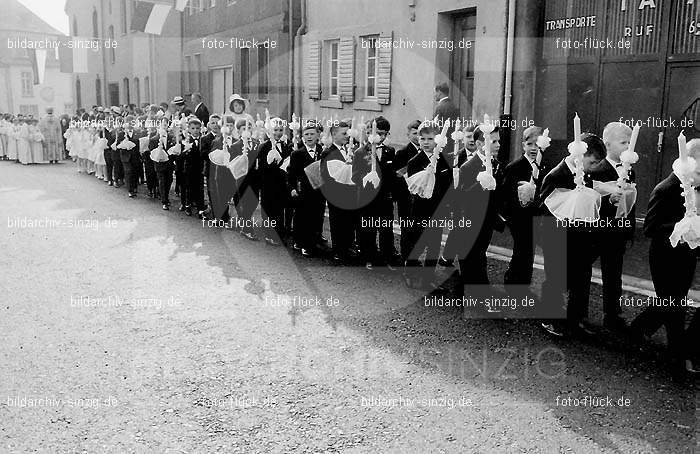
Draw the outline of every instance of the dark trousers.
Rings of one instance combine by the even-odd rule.
[[[153,162],[149,156],[144,156],[144,164],[146,180],[147,188],[150,193],[155,193],[158,187],[158,181],[156,172],[155,167]]]
[[[159,191],[161,199],[161,203],[164,205],[170,205],[169,194],[172,183],[172,168],[168,166],[169,167],[158,169],[157,174]]]
[[[301,194],[298,198],[294,212],[293,227],[294,242],[304,249],[313,249],[322,231],[324,217],[325,201],[320,192],[316,190],[312,190],[311,194]]]
[[[187,183],[188,205],[196,207],[197,211],[202,211],[205,209],[203,187],[204,184],[202,175],[200,170],[195,169],[187,175]]]
[[[349,210],[336,206],[329,202],[329,216],[332,246],[334,253],[341,256],[348,255],[355,238],[357,214],[355,210]]]
[[[681,244],[672,249],[666,237],[660,239],[656,238],[652,239],[649,254],[649,261],[651,274],[658,301],[667,300],[667,306],[653,305],[646,308],[632,323],[632,329],[650,336],[663,325],[666,329],[669,350],[675,358],[687,357],[698,351],[698,343],[690,344],[685,341],[687,335],[697,341],[698,327],[698,322],[694,320],[688,333],[684,331],[686,308],[682,302],[686,297],[693,281],[698,260],[686,244]],[[671,305],[672,300],[676,305]]]
[[[239,218],[246,222],[250,222],[254,213],[258,206],[259,202],[259,188],[256,180],[249,180],[250,174],[239,182],[240,184],[234,196],[234,201],[236,205],[236,211]],[[244,231],[252,231],[252,225],[248,225],[243,228]]]
[[[367,262],[371,262],[392,263],[395,254],[394,245],[393,222],[393,205],[391,200],[376,198],[360,210],[359,241],[360,249],[363,259]],[[373,223],[377,221],[381,221],[382,225],[376,227]],[[377,247],[377,236],[379,240],[379,250]]]
[[[107,181],[112,182],[113,180],[113,169],[114,165],[113,164],[111,150],[107,149],[105,149],[103,153],[105,161],[105,165],[106,167],[105,172],[107,179]]]
[[[490,282],[488,277],[486,253],[493,234],[493,226],[489,223],[483,223],[479,230],[472,233],[467,230],[463,236],[464,240],[465,253],[464,258],[460,257],[460,282],[468,289],[470,294],[485,296],[490,290]]]
[[[411,248],[410,249],[411,235],[410,228],[407,224],[410,214],[410,196],[407,190],[403,191],[400,190],[396,197],[397,205],[397,211],[399,219],[400,229],[400,243],[399,241],[401,258],[404,262],[407,261]]]
[[[126,183],[128,192],[136,194],[138,189],[139,175],[139,167],[141,166],[139,158],[133,154],[132,154],[129,161],[123,162],[124,176],[125,183]]]
[[[622,294],[622,281],[623,261],[626,245],[626,238],[624,233],[607,231],[609,232],[601,232],[596,235],[595,255],[592,258],[593,261],[599,256],[601,260],[601,267],[603,286],[603,294],[604,312],[606,316],[615,316],[619,315],[621,311],[620,304],[620,298]]]
[[[184,177],[185,176],[184,169],[185,164],[183,156],[179,156],[175,158],[175,192],[182,198],[183,187],[185,186]],[[181,205],[185,203],[181,201]]]
[[[513,253],[507,270],[504,276],[504,283],[506,287],[510,287],[519,290],[523,290],[531,284],[533,271],[535,236],[535,230],[532,216],[521,216],[513,218],[509,226],[513,240]]]
[[[121,159],[119,150],[110,150],[111,155],[111,159],[113,167],[113,180],[116,184],[116,182],[122,182],[124,179],[124,168]]]

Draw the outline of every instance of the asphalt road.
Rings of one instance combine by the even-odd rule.
[[[683,453],[697,449],[697,400],[694,385],[671,382],[658,347],[640,351],[624,341],[603,333],[589,341],[549,339],[529,320],[489,320],[466,318],[458,307],[426,307],[422,293],[406,289],[396,273],[334,266],[325,260],[304,258],[286,249],[250,242],[232,231],[208,227],[176,210],[165,213],[154,200],[127,198],[124,188],[113,189],[92,177],[77,174],[73,164],[27,166],[0,161],[0,452],[327,452],[466,453],[638,452]],[[498,282],[504,264],[489,263]],[[27,220],[44,221],[44,226],[25,226]]]

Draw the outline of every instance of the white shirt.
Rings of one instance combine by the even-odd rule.
[[[197,104],[194,109],[194,112],[196,112],[199,107],[200,106],[204,103],[202,102],[201,102]]]
[[[609,156],[605,156],[607,157],[605,159],[610,163],[613,168],[615,168],[623,164],[620,162],[616,162],[612,160]]]
[[[573,164],[573,159],[570,155],[569,157],[566,157],[564,161],[573,175],[575,176],[576,174],[576,168],[574,162]]]
[[[531,160],[529,156],[526,156],[526,158],[529,162],[532,168],[532,177],[533,179],[537,179],[539,175],[539,169],[538,164],[536,159]]]
[[[442,98],[437,102],[439,103],[443,101],[448,99],[449,97],[450,96],[446,96]]]
[[[315,155],[316,151],[315,148],[312,148],[306,145],[305,146],[307,150],[312,159],[315,159]]]
[[[334,144],[339,150],[345,161],[349,160],[348,159],[348,155],[346,151],[345,152],[345,147],[338,144],[334,142]]]

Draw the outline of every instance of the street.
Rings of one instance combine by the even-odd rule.
[[[690,453],[697,448],[697,396],[692,384],[675,384],[664,369],[662,347],[658,343],[642,351],[627,342],[607,335],[588,341],[551,339],[531,320],[464,319],[461,307],[427,307],[422,293],[404,286],[399,272],[335,266],[328,259],[306,259],[292,250],[249,241],[232,231],[207,225],[176,210],[162,211],[159,203],[142,196],[129,200],[124,188],[116,189],[93,177],[77,174],[74,163],[24,166],[4,161],[0,163],[0,363],[0,452],[342,452],[357,453],[626,452]],[[503,262],[492,261],[488,265],[502,283]],[[592,288],[592,306],[600,313],[600,287]]]

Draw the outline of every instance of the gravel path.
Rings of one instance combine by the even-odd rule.
[[[142,198],[130,201],[124,192],[76,172],[72,164],[28,166],[0,161],[0,452],[229,452],[466,453],[638,452],[683,453],[696,449],[696,394],[691,385],[673,384],[654,351],[639,353],[623,342],[605,336],[593,342],[551,341],[527,320],[466,320],[457,308],[425,307],[421,293],[405,289],[396,273],[337,267],[323,260],[307,260],[288,250],[252,243],[231,232],[207,227],[177,211],[164,212],[156,202]],[[612,407],[565,406],[567,398],[611,398]],[[48,220],[59,225],[30,228],[15,224],[23,219]],[[503,263],[493,262],[494,273],[502,272]]]

